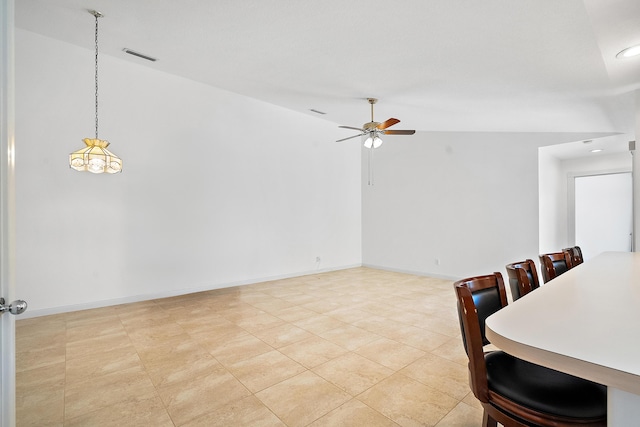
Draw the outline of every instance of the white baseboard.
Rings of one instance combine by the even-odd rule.
[[[455,281],[461,279],[461,277],[457,277],[438,274],[430,273],[432,272],[417,271],[401,269],[393,268],[385,266],[370,264],[362,264],[362,267],[372,268],[375,269],[393,272],[408,274],[419,276],[436,278],[439,279]]]
[[[20,316],[18,320],[77,311],[111,306],[172,297],[194,293],[245,285],[304,276],[334,271],[338,271],[353,268],[361,267],[361,264],[356,264],[331,268],[313,270],[281,275],[249,279],[240,281],[224,283],[202,285],[168,291],[159,293],[138,295],[106,300],[94,301],[86,303],[71,305],[54,307],[36,310],[27,310]]]

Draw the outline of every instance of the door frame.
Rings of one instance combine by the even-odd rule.
[[[633,172],[632,168],[617,168],[615,169],[601,170],[589,172],[569,172],[567,175],[567,194],[568,198],[567,207],[567,234],[568,246],[576,246],[575,235],[575,178],[584,177],[606,175],[610,175],[626,173],[630,173],[632,181],[632,204],[633,202]],[[632,227],[632,233],[634,233],[633,226]]]
[[[0,145],[0,296],[5,298],[8,303],[15,299],[15,124],[14,37],[15,0],[0,0]],[[15,358],[15,320],[13,315],[0,313],[0,427],[12,427],[16,425]]]

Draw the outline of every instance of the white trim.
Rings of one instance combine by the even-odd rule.
[[[15,27],[15,0],[0,0],[0,145],[0,285],[0,297],[5,297],[7,304],[14,300],[15,294],[15,149],[15,71],[14,67],[15,45],[14,39]],[[13,315],[3,314],[0,320],[0,427],[13,427],[16,422],[16,410],[15,344],[15,320]]]

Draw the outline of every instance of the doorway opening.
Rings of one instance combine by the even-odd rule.
[[[617,172],[619,173],[581,174],[571,174],[568,178],[568,192],[569,196],[568,205],[568,229],[569,246],[579,245],[586,260],[606,251],[631,251],[633,239],[632,227],[633,219],[633,205],[632,176],[631,172]]]
[[[564,144],[557,146],[540,147],[538,151],[539,168],[538,172],[539,230],[539,253],[557,252],[564,248],[580,244],[581,237],[576,237],[575,180],[584,180],[589,186],[589,177],[624,174],[631,182],[632,163],[633,159],[628,149],[628,140],[623,145],[621,141],[615,148],[609,148],[603,153],[594,154],[589,152],[578,154],[559,152],[562,145],[576,145],[584,151],[584,142]],[[615,222],[627,225],[630,221],[622,218],[613,220],[596,220],[596,227],[603,228],[605,223]],[[601,249],[595,247],[593,251],[585,247],[583,251],[584,258],[591,258],[597,255]],[[597,204],[588,211],[598,217],[601,211],[605,213],[604,204]],[[625,239],[624,251],[629,251],[629,235]],[[610,245],[596,245],[605,248],[610,248]],[[632,204],[633,195],[629,194],[629,199]],[[587,193],[594,191],[587,189]]]

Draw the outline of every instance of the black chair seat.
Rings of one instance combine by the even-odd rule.
[[[501,351],[493,351],[485,355],[489,389],[523,406],[553,415],[582,419],[589,418],[597,419],[606,416],[607,410],[607,394],[606,387],[598,384],[516,358]]]

